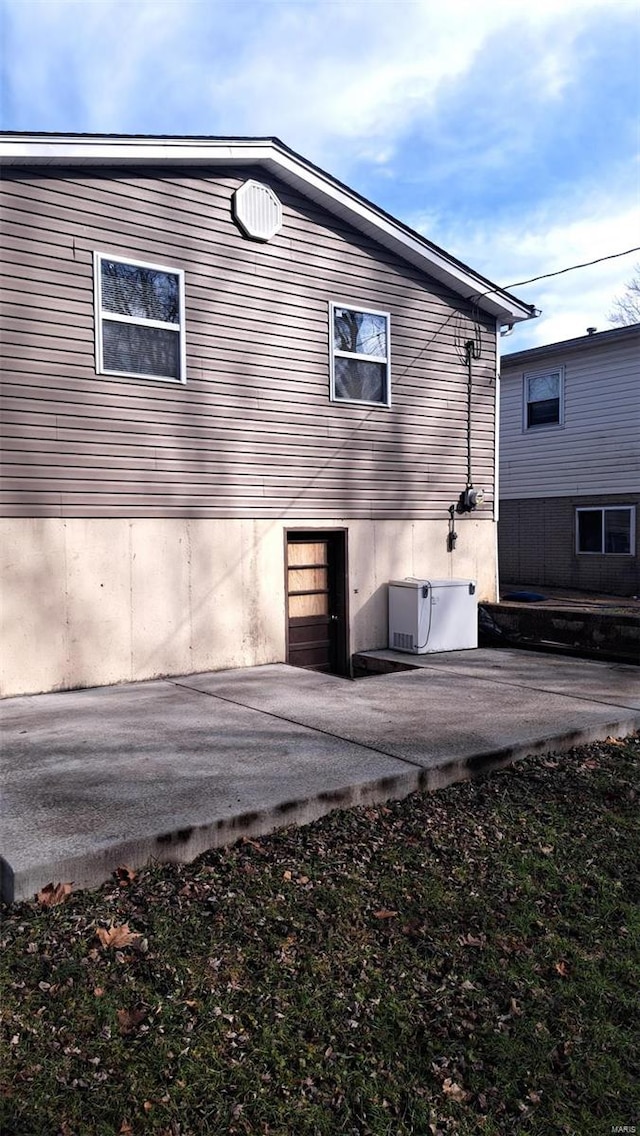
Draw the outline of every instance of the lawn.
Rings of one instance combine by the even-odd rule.
[[[65,895],[66,888],[5,910],[2,933],[2,1046],[0,1129],[4,1136],[110,1134],[313,1136],[356,1134],[603,1134],[638,1124],[639,1104],[636,1077],[640,1062],[637,1027],[639,788],[640,738],[528,760],[477,781],[380,807],[337,812],[305,828],[288,830],[207,855],[187,866],[151,868],[135,875],[123,867],[100,891]]]

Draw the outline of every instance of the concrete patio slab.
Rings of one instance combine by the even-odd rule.
[[[327,679],[304,671],[289,672],[289,681],[283,681],[285,668],[221,672],[178,680],[192,689],[279,716],[428,769],[458,765],[473,756],[476,761],[509,752],[513,759],[552,740],[559,745],[562,738],[587,737],[591,728],[599,732],[603,723],[616,724],[620,714],[635,722],[634,711],[640,711],[640,699],[636,698],[639,674],[633,667],[619,667],[599,662],[553,659],[553,664],[567,664],[567,673],[553,665],[545,677],[545,656],[513,651],[477,650],[429,657],[440,661],[423,667],[360,681],[327,686]],[[495,656],[511,655],[512,670],[504,657],[496,664]]]
[[[160,861],[187,861],[209,848],[229,844],[242,835],[256,835],[290,823],[305,823],[335,808],[403,796],[418,788],[435,788],[505,764],[529,753],[555,750],[640,728],[640,708],[634,668],[508,651],[477,651],[430,657],[429,666],[355,682],[278,665],[97,689],[9,699],[0,705],[3,736],[3,897],[25,899],[51,880],[71,880],[76,887],[96,886],[122,862],[136,868],[154,858]]]
[[[502,649],[483,649],[414,656],[391,650],[361,652],[360,658],[369,658],[409,667],[479,678],[529,690],[568,695],[614,705],[624,704],[631,709],[640,709],[640,671],[637,666],[624,663],[609,663],[532,651]]]

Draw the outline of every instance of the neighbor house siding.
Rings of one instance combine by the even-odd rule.
[[[536,356],[515,366],[505,360],[501,373],[500,500],[600,494],[631,494],[640,492],[640,328],[637,333],[599,343],[586,341],[579,349]],[[523,430],[523,375],[554,370],[562,366],[564,370],[564,425]]]
[[[127,173],[65,172],[6,175],[3,187],[4,245],[4,516],[48,517],[341,518],[440,519],[465,484],[467,383],[463,344],[473,333],[472,310],[443,287],[261,171]],[[93,263],[94,250],[185,270],[187,386],[151,380],[96,376],[94,346]],[[328,303],[352,301],[391,313],[391,409],[329,402]],[[473,364],[472,477],[487,494],[476,518],[492,517],[494,470],[495,322],[474,312],[481,322],[482,358]],[[266,245],[241,236],[231,217],[231,193],[251,175],[272,185],[284,207],[283,230]]]

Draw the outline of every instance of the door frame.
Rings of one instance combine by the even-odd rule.
[[[295,537],[330,541],[335,562],[334,594],[336,603],[339,607],[338,620],[343,626],[336,647],[336,670],[331,672],[344,677],[351,677],[348,566],[348,527],[314,528],[305,526],[283,528],[284,559],[285,636],[285,657],[288,664],[289,657],[288,567],[288,546],[290,538],[294,541]]]

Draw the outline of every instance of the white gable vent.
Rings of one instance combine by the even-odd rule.
[[[234,193],[234,215],[238,223],[247,236],[257,240],[268,241],[282,228],[282,205],[274,193],[268,186],[253,180],[248,180]]]

